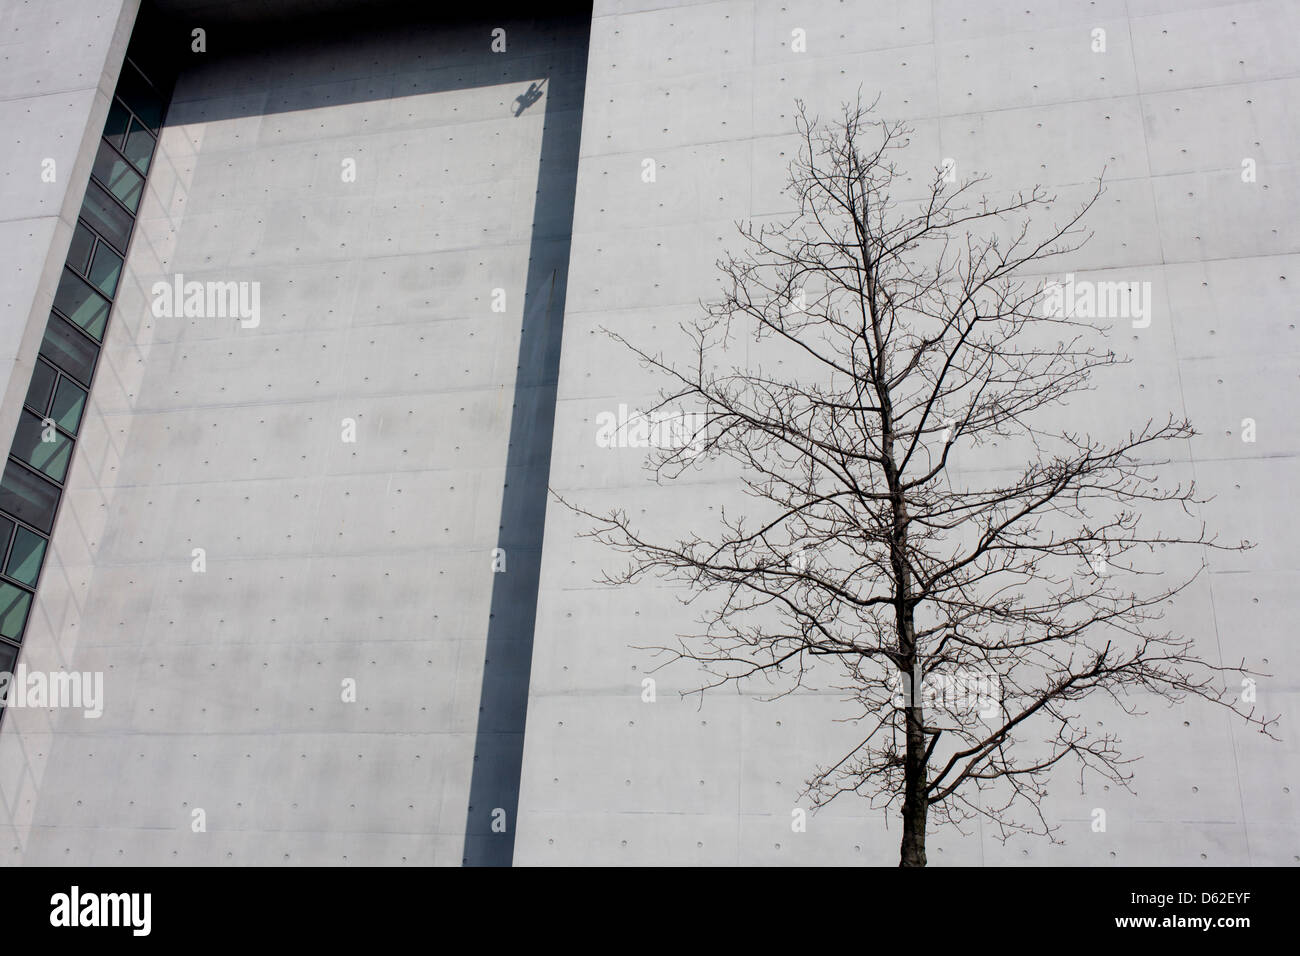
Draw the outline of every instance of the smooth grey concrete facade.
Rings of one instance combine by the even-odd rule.
[[[351,20],[324,34],[287,30],[223,54],[219,28],[182,71],[169,110],[22,657],[28,669],[104,671],[106,704],[99,721],[75,713],[9,709],[0,736],[5,811],[4,858],[8,863],[452,864],[509,862],[518,772],[545,487],[586,56],[587,16],[464,21]],[[261,320],[158,316],[153,286],[181,274],[187,282],[259,282]],[[544,96],[521,111],[515,100],[537,81]],[[497,807],[510,823],[505,840],[491,829]],[[495,26],[507,30],[505,52],[491,51]]]
[[[0,291],[0,434],[13,434],[95,153],[140,0],[63,0],[47,3],[33,1],[6,3],[0,10],[0,131],[6,163],[0,186],[0,241],[10,260]]]
[[[1153,282],[1155,309],[1149,329],[1117,331],[1114,346],[1135,360],[1071,410],[1072,424],[1132,425],[1169,410],[1190,416],[1202,432],[1175,471],[1217,497],[1202,515],[1225,539],[1258,541],[1246,554],[1208,554],[1211,569],[1169,614],[1168,624],[1194,636],[1210,661],[1248,659],[1272,676],[1259,685],[1261,707],[1284,716],[1277,744],[1205,706],[1154,707],[1138,721],[1098,705],[1095,717],[1120,732],[1136,764],[1135,795],[1080,784],[1064,770],[1044,807],[1063,844],[1030,838],[1001,843],[989,826],[933,832],[930,864],[1292,864],[1299,860],[1296,652],[1290,625],[1295,616],[1300,529],[1292,501],[1300,437],[1292,407],[1297,381],[1297,164],[1300,134],[1294,114],[1300,59],[1292,42],[1300,12],[1293,3],[1106,0],[1095,2],[683,2],[598,0],[595,7],[551,484],[560,495],[599,513],[617,506],[663,537],[715,527],[720,507],[744,509],[738,485],[722,470],[657,487],[641,472],[644,450],[596,446],[596,415],[625,403],[646,408],[662,385],[597,329],[608,328],[669,357],[685,344],[677,330],[717,288],[713,263],[726,250],[739,251],[733,221],[789,212],[781,187],[794,148],[792,109],[796,95],[825,117],[861,87],[887,117],[915,127],[909,159],[924,174],[952,158],[960,175],[987,171],[989,192],[1042,184],[1068,200],[1106,167],[1108,192],[1088,222],[1096,237],[1060,271]],[[657,659],[635,647],[671,644],[696,618],[665,586],[606,591],[592,581],[625,559],[574,536],[592,524],[553,503],[547,516],[516,863],[897,864],[899,821],[842,798],[808,819],[806,833],[791,832],[803,781],[850,749],[856,727],[834,722],[853,713],[824,674],[819,690],[769,702],[727,690],[681,699],[700,677],[691,668],[656,670],[657,701],[642,702],[642,683]],[[964,457],[958,468],[996,468],[997,459]],[[1258,442],[1243,444],[1241,422],[1259,422]],[[1257,161],[1258,182],[1242,183],[1244,158]],[[792,51],[793,30],[806,30],[807,53]],[[1096,808],[1107,810],[1107,832],[1091,830]],[[646,158],[658,163],[653,185],[640,178]],[[1091,50],[1096,28],[1106,30],[1106,53]]]
[[[676,488],[647,482],[641,450],[596,445],[597,414],[649,402],[660,385],[599,329],[672,353],[678,328],[716,288],[713,261],[736,243],[734,220],[781,215],[796,95],[825,115],[862,87],[889,117],[910,121],[918,171],[953,158],[960,173],[988,171],[990,192],[1041,183],[1070,197],[1106,166],[1109,192],[1088,222],[1097,236],[1070,264],[1081,275],[1152,281],[1154,322],[1116,340],[1135,360],[1078,412],[1081,420],[1129,424],[1174,409],[1202,429],[1176,468],[1216,496],[1202,516],[1226,537],[1258,541],[1247,554],[1207,554],[1211,569],[1168,614],[1215,661],[1247,657],[1265,671],[1260,706],[1284,718],[1275,744],[1203,706],[1156,707],[1136,721],[1099,707],[1140,761],[1133,795],[1061,779],[1045,809],[1064,844],[942,829],[931,836],[930,864],[1283,864],[1300,860],[1295,617],[1300,527],[1291,499],[1300,437],[1289,402],[1296,386],[1298,246],[1297,6],[1284,0],[986,0],[680,0],[597,0],[589,26],[559,12],[501,16],[508,51],[491,54],[490,20],[405,23],[378,14],[332,34],[328,17],[351,15],[350,0],[165,1],[162,10],[215,28],[177,83],[22,654],[28,668],[103,671],[107,705],[98,722],[64,710],[9,711],[0,725],[0,861],[6,864],[896,864],[898,821],[842,799],[791,832],[803,780],[855,738],[839,693],[823,687],[772,702],[731,690],[681,700],[697,674],[659,670],[654,704],[641,696],[655,659],[640,647],[666,643],[694,617],[667,587],[609,591],[593,581],[621,559],[576,536],[587,524],[541,494],[546,486],[592,509],[619,506],[667,530],[702,529],[743,500],[729,476],[709,473]],[[12,431],[136,5],[0,1],[5,106],[13,112],[0,221],[24,237],[5,285],[3,428]],[[189,281],[259,281],[261,321],[154,316],[152,285],[180,273]],[[257,34],[277,15],[315,25],[225,50],[222,29]],[[59,184],[39,188],[39,157],[58,158]],[[515,98],[545,79],[543,98],[514,116]],[[1245,417],[1258,421],[1258,442],[1240,441]],[[995,469],[997,458],[970,458],[960,468]],[[1107,832],[1090,829],[1096,807],[1108,811]],[[793,29],[806,30],[807,52],[790,49]],[[1245,158],[1256,160],[1257,182],[1241,181]],[[38,56],[57,39],[67,57]]]

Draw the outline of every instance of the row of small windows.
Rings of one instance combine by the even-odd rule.
[[[53,306],[0,483],[0,672],[13,671],[79,430],[81,426],[98,357],[155,146],[165,106],[165,100],[128,57],[122,69],[64,267],[54,297]]]

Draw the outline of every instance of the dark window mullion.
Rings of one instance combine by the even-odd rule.
[[[54,486],[58,489],[60,498],[65,487],[65,483],[56,480],[43,472],[38,468],[24,461],[11,453],[8,456],[8,461],[17,464],[27,471]],[[71,467],[71,453],[69,459],[69,471]],[[45,532],[40,533],[45,536]]]
[[[0,559],[0,569],[6,568],[13,542],[16,538],[17,528],[21,526],[17,519],[7,515],[3,515],[5,519],[11,522],[13,526],[3,546],[3,555]]]
[[[150,152],[150,160],[159,140],[159,133],[151,129],[142,117],[135,113],[125,101],[115,95],[114,100],[127,115],[127,123],[125,131],[121,134],[125,144],[132,131],[131,122],[137,124],[139,131],[145,134],[153,141],[154,147]],[[108,139],[107,130],[103,138]],[[110,145],[117,146],[110,141]]]
[[[78,222],[82,225],[92,234],[96,241],[95,248],[100,244],[105,244],[116,252],[115,248],[110,240],[103,236],[95,226],[79,215]],[[88,260],[87,269],[93,258],[94,249],[92,249],[91,256]]]
[[[52,377],[49,384],[48,393],[45,397],[45,410],[38,413],[43,415],[52,408],[55,395],[62,376],[61,371],[38,355],[34,364],[31,381],[23,400],[23,407],[35,411],[39,410],[28,402],[32,388],[36,386],[38,381],[38,376],[47,375]]]
[[[65,270],[85,285],[90,292],[94,299],[99,299],[106,308],[102,317],[103,325],[103,335],[107,330],[107,324],[111,314],[113,299],[106,296],[91,282],[80,275],[70,267],[65,265]],[[102,338],[97,338],[58,305],[57,289],[54,301],[51,305],[51,310],[95,342],[97,348],[102,347]]]
[[[59,320],[75,333],[91,343],[94,353],[90,361],[90,368],[87,381],[83,382],[77,377],[76,373],[59,366],[55,360],[46,355],[50,363],[56,367],[60,373],[66,375],[89,393],[93,385],[93,380],[98,368],[102,343],[97,341],[73,322],[60,315]]]
[[[143,202],[146,183],[146,175],[106,138],[101,136],[100,143],[101,147],[106,147],[123,163],[126,170],[140,180],[139,187],[139,202]],[[92,164],[91,179],[100,186],[109,197],[125,212],[134,219],[138,213],[138,209],[133,210],[120,200],[114,191],[113,186],[96,175]]]
[[[0,510],[0,514],[6,519],[15,523],[17,527],[24,528],[39,536],[48,540],[50,535],[42,531],[36,526],[22,519],[3,510]]]
[[[44,556],[48,551],[50,536],[14,515],[0,510],[0,515],[14,526],[3,548],[3,552],[0,556],[0,579],[7,580],[19,587],[34,593],[39,586],[43,572]],[[12,576],[8,571],[9,563],[13,556],[13,550],[17,544],[19,531],[25,531],[44,542],[42,555],[35,582],[29,585]]]
[[[41,468],[23,460],[14,454],[11,445],[10,458],[15,460],[38,473],[59,487],[61,493],[66,483],[66,479],[71,470],[72,459],[77,439],[75,435],[70,434],[48,416],[39,416],[38,426],[43,436],[47,421],[54,427],[56,434],[68,441],[67,462],[63,480],[59,480],[44,472]],[[58,444],[55,442],[46,442],[42,440],[41,444]],[[35,414],[29,409],[24,409],[30,414]]]
[[[126,156],[121,150],[105,137],[101,137],[101,143],[109,147],[126,165],[128,169],[132,170],[143,179],[145,177]],[[109,189],[109,185],[95,177],[105,189]]]
[[[6,571],[0,571],[0,580],[17,588],[26,592],[34,598],[35,594],[35,587],[26,584],[19,580],[10,576]],[[4,563],[1,567],[7,567],[9,554],[6,554]]]

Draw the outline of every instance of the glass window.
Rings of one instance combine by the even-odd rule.
[[[121,252],[125,253],[133,221],[131,217],[124,209],[111,199],[107,192],[92,180],[88,184],[80,215],[103,237],[109,241]]]
[[[58,431],[53,424],[44,424],[43,419],[24,409],[20,416],[11,451],[13,456],[31,465],[60,483],[65,477],[72,446],[72,440]]]
[[[73,434],[77,433],[84,409],[87,393],[65,376],[59,383],[49,415],[63,429]]]
[[[52,527],[60,489],[13,461],[7,461],[0,485],[0,508],[48,534]]]
[[[50,397],[54,387],[56,373],[50,366],[37,360],[34,368],[25,403],[42,415],[48,410]]]
[[[126,108],[118,99],[114,98],[111,103],[110,109],[104,130],[104,137],[116,146],[121,148],[126,135],[131,118]]]
[[[155,144],[153,136],[140,125],[138,121],[133,121],[123,149],[125,156],[143,173],[147,173]]]
[[[162,98],[159,94],[132,65],[129,60],[123,63],[116,93],[148,128],[157,131],[161,122],[163,103]]]
[[[0,641],[0,673],[13,675],[18,654],[18,648],[12,644]],[[7,685],[4,694],[0,694],[0,710],[4,709],[5,697],[9,692]]]
[[[16,524],[12,520],[5,516],[0,515],[0,560],[8,547],[9,539]]]
[[[143,185],[143,178],[123,157],[106,142],[101,142],[92,169],[92,175],[132,212],[137,210]]]
[[[98,350],[92,341],[59,316],[51,313],[40,352],[54,364],[86,385],[90,383]]]
[[[111,299],[115,293],[124,260],[108,246],[101,243],[95,251],[93,260],[87,278],[105,295]]]
[[[74,273],[65,268],[55,295],[54,306],[62,314],[96,338],[101,340],[107,319],[109,308],[109,302],[95,292],[93,288]]]
[[[35,586],[40,570],[46,547],[46,539],[23,527],[18,527],[13,546],[5,570],[12,578],[30,586]]]
[[[19,640],[26,620],[31,597],[30,593],[6,582],[0,582],[0,635],[15,641]]]
[[[0,642],[0,672],[11,674],[13,673],[18,653],[18,648],[11,644]],[[0,704],[4,703],[0,700]]]
[[[85,274],[95,240],[94,234],[83,224],[78,222],[75,229],[66,263],[79,273]]]

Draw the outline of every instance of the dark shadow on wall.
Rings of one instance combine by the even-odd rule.
[[[544,111],[539,167],[498,542],[506,554],[507,572],[494,574],[462,862],[471,866],[512,865],[552,442],[592,3],[549,4],[543,16],[527,5],[508,3],[492,12],[492,20],[430,14],[426,8],[385,2],[382,30],[387,33],[409,14],[410,29],[427,29],[465,39],[458,53],[404,67],[402,95],[418,95],[519,81],[521,95],[508,107],[516,117],[541,98]],[[327,62],[331,51],[353,49],[378,29],[371,20],[348,10],[338,16],[275,23],[232,16],[208,29],[206,63],[290,47],[318,49]],[[173,103],[169,126],[364,101],[364,83],[335,83],[327,76],[322,84],[283,91],[241,91],[241,95]],[[487,70],[482,56],[490,29],[505,26],[511,38],[509,51]],[[188,43],[188,27],[183,21],[187,0],[157,0],[164,13],[172,14],[173,43]],[[236,3],[229,9],[254,17],[255,4]],[[547,63],[561,63],[563,68],[546,70]],[[493,824],[504,813],[504,830]]]
[[[582,70],[550,79],[540,155],[539,179],[511,423],[498,547],[507,555],[507,572],[494,575],[473,770],[467,815],[464,864],[510,866],[513,856],[548,486],[576,184],[580,123],[556,129],[548,104],[559,94],[561,100],[581,96],[585,83],[585,56]],[[492,827],[503,810],[504,831]],[[538,222],[550,224],[539,232]]]
[[[543,97],[543,88],[545,81],[532,83],[526,91],[515,99],[517,106],[513,114],[517,117],[521,116],[523,112]]]

